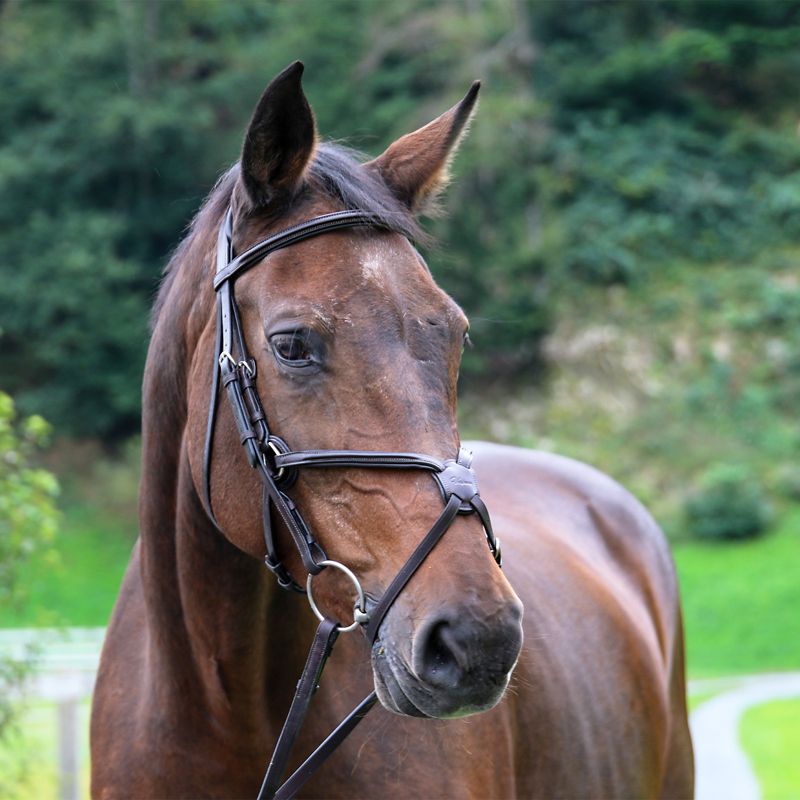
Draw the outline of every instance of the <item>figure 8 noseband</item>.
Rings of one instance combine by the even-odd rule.
[[[220,529],[213,512],[211,494],[211,461],[220,382],[224,385],[239,436],[251,466],[259,472],[263,488],[262,522],[266,549],[265,563],[283,588],[305,592],[277,556],[270,509],[274,508],[291,535],[306,571],[313,576],[322,571],[328,558],[287,492],[301,468],[370,468],[426,471],[432,474],[441,492],[445,507],[371,610],[362,609],[356,618],[364,627],[370,645],[377,637],[382,620],[402,590],[459,514],[476,513],[481,520],[490,550],[499,566],[502,560],[499,540],[495,537],[486,507],[480,497],[469,450],[461,447],[455,459],[441,460],[428,455],[406,452],[339,450],[292,451],[284,440],[271,434],[256,386],[257,369],[255,360],[248,354],[234,291],[234,279],[274,252],[323,233],[354,227],[383,227],[375,217],[363,211],[342,211],[315,217],[270,236],[235,256],[232,244],[232,212],[229,208],[218,235],[214,286],[217,296],[215,359],[204,453],[204,504],[211,521]],[[278,784],[317,681],[301,680],[293,704],[270,763],[259,798],[290,798],[375,703],[375,692],[366,697],[281,788]],[[340,628],[327,618],[321,623],[304,672],[320,673]]]

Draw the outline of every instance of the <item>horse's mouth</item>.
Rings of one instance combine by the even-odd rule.
[[[401,715],[442,719],[462,717],[488,710],[501,700],[510,679],[510,672],[498,683],[453,687],[450,691],[426,686],[393,651],[377,640],[372,651],[372,660],[375,688],[379,701],[388,710]]]

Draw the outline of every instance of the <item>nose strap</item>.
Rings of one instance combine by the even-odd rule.
[[[458,514],[477,513],[484,527],[489,546],[496,560],[500,565],[500,553],[499,544],[493,532],[488,512],[479,494],[477,477],[471,467],[472,452],[461,446],[456,459],[441,461],[431,456],[408,452],[336,450],[283,451],[274,456],[275,469],[293,475],[299,467],[330,468],[352,467],[357,468],[413,469],[429,471],[436,480],[446,507],[428,534],[395,579],[399,584],[398,592],[402,588]],[[385,608],[382,599],[376,610],[383,608],[382,617],[395,598],[386,598]],[[458,501],[453,512],[450,501],[453,497]],[[368,630],[378,631],[376,626],[369,625]],[[406,575],[406,566],[411,570]],[[414,567],[408,567],[413,560]],[[444,526],[440,531],[440,521]],[[372,611],[373,620],[376,611]]]
[[[370,619],[365,632],[371,646],[374,642],[381,624],[386,614],[402,590],[447,530],[459,512],[461,501],[456,495],[451,495],[444,509],[428,533],[421,541],[387,588],[376,606],[370,613]]]

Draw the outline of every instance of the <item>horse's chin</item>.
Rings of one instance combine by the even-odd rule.
[[[499,684],[491,686],[481,686],[479,691],[471,690],[468,697],[463,689],[456,688],[451,692],[425,686],[398,657],[393,657],[390,651],[381,645],[373,649],[372,662],[376,694],[383,707],[394,713],[407,716],[441,719],[449,719],[467,716],[489,710],[501,700],[510,679],[510,672]]]

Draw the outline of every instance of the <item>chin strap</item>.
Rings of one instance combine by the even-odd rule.
[[[304,721],[312,696],[317,690],[322,671],[339,634],[339,625],[327,617],[320,622],[286,719],[276,744],[258,796],[258,800],[285,800],[293,797],[328,757],[351,732],[375,704],[377,696],[374,691],[364,698],[336,728],[283,784],[279,785],[294,744]]]

